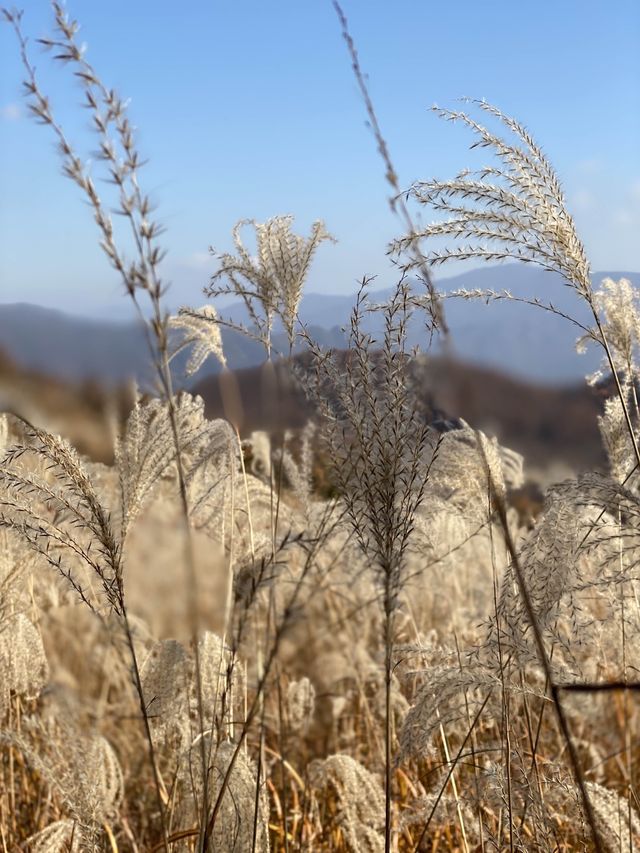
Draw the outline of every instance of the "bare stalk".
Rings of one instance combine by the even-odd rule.
[[[333,5],[339,20],[350,57],[355,78],[365,106],[369,124],[385,167],[385,178],[392,191],[389,201],[392,211],[398,215],[403,223],[407,236],[406,246],[413,258],[414,266],[418,268],[422,280],[426,286],[430,300],[429,311],[434,328],[438,328],[446,335],[448,331],[443,310],[438,293],[433,282],[429,264],[419,248],[419,232],[401,191],[398,177],[392,161],[388,147],[382,132],[364,74],[361,67],[357,50],[349,29],[347,18],[338,0],[333,0]]]

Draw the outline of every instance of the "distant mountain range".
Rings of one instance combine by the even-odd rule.
[[[580,330],[568,321],[537,308],[507,301],[486,305],[482,302],[447,298],[444,305],[450,331],[448,351],[457,358],[525,379],[554,385],[574,383],[596,368],[601,356],[593,349],[582,357],[575,353],[574,344]],[[0,304],[0,348],[19,366],[68,380],[96,380],[115,384],[132,377],[147,385],[151,375],[147,347],[137,324],[78,317],[30,304]],[[509,290],[514,296],[550,302],[559,310],[588,326],[588,310],[558,276],[531,266],[513,264],[473,270],[438,282],[439,288],[447,293],[458,290]],[[343,347],[346,338],[340,328],[347,324],[354,296],[309,293],[303,298],[300,315],[314,337],[325,346]],[[262,361],[262,349],[258,344],[234,332],[224,330],[223,339],[229,364],[234,369],[249,367]],[[640,273],[608,271],[593,274],[594,286],[598,287],[603,277],[628,278],[640,288]],[[426,346],[427,336],[419,317],[410,328],[410,343]],[[247,320],[242,304],[231,304],[222,314],[236,321]],[[371,292],[372,301],[384,301],[391,289]],[[204,366],[201,376],[215,371],[217,366],[211,362]],[[370,329],[374,335],[380,331],[380,322],[371,320]],[[435,340],[435,352],[441,350],[443,342]],[[179,375],[184,364],[183,360],[176,365]]]
[[[115,385],[134,379],[144,388],[153,383],[153,373],[148,346],[140,322],[121,322],[79,317],[55,310],[25,303],[0,304],[0,351],[20,368],[64,380],[79,382],[93,381]],[[264,360],[264,350],[260,344],[232,330],[223,329],[222,334],[225,353],[231,369],[240,369],[257,365]],[[344,338],[338,329],[333,333],[312,325],[309,330],[323,346],[344,347]],[[188,355],[183,353],[177,356],[172,364],[179,384],[185,385],[184,369]],[[201,375],[215,372],[220,368],[213,358],[202,367]],[[275,335],[274,343],[284,348],[282,336]]]

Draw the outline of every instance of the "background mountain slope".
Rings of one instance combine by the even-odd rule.
[[[512,302],[500,302],[487,305],[482,302],[447,298],[445,304],[447,320],[450,328],[449,353],[460,360],[499,370],[514,377],[556,385],[578,382],[597,367],[600,355],[593,349],[585,356],[577,356],[574,346],[579,330],[567,321],[536,308]],[[18,365],[67,380],[93,379],[117,384],[131,377],[146,385],[151,375],[146,345],[137,322],[118,322],[89,317],[79,317],[25,303],[0,304],[0,348]],[[560,310],[588,325],[588,311],[558,276],[531,266],[513,264],[483,268],[438,281],[440,288],[446,293],[461,289],[508,290],[515,296],[551,302]],[[303,298],[300,315],[314,336],[325,346],[342,347],[345,341],[340,328],[347,324],[354,296],[309,293]],[[226,353],[231,367],[236,369],[255,365],[263,359],[260,345],[226,329],[223,334]],[[605,276],[629,278],[636,286],[640,286],[640,273],[611,271],[594,273],[593,280],[596,288]],[[422,322],[417,317],[410,329],[411,344],[425,344],[426,336]],[[246,314],[241,304],[234,303],[221,312],[237,322],[246,322]],[[391,293],[391,288],[371,292],[372,301],[382,301]],[[380,331],[380,320],[373,315],[367,324],[374,335]],[[202,375],[215,371],[217,366],[212,360],[204,366]],[[437,355],[442,344],[436,340],[434,350]]]

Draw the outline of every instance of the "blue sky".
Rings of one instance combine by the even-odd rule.
[[[384,247],[402,229],[389,210],[382,166],[369,133],[334,10],[328,0],[184,0],[180,3],[151,0],[69,0],[69,12],[80,20],[89,58],[106,82],[131,100],[130,115],[138,130],[139,147],[150,162],[142,176],[166,228],[166,276],[172,281],[171,304],[202,303],[201,289],[216,264],[207,254],[208,245],[229,249],[231,228],[240,217],[263,219],[281,212],[295,214],[297,230],[306,233],[314,219],[321,217],[340,242],[320,248],[309,284],[311,291],[351,293],[362,274],[376,274],[382,286],[393,277]],[[441,122],[427,111],[432,103],[453,107],[460,96],[484,97],[527,123],[556,165],[594,268],[640,270],[640,5],[636,0],[537,0],[456,0],[344,0],[344,5],[402,186],[421,178],[450,176],[464,166],[482,165],[463,130]],[[119,281],[98,250],[95,227],[77,189],[62,177],[49,133],[26,116],[20,97],[21,72],[13,33],[3,24],[0,35],[0,300],[29,301],[84,313],[127,311]],[[85,158],[93,148],[77,86],[67,72],[31,45],[43,88],[51,94],[54,108]],[[52,19],[46,0],[27,0],[24,29],[35,38],[47,34]]]

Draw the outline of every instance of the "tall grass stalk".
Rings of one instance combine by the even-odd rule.
[[[310,341],[315,373],[315,397],[326,421],[326,432],[334,479],[344,502],[352,530],[364,553],[372,562],[373,575],[382,595],[385,693],[385,851],[390,851],[392,842],[392,777],[393,757],[391,705],[396,612],[405,581],[407,552],[416,514],[422,502],[432,464],[440,444],[416,407],[408,371],[407,328],[411,315],[408,285],[402,278],[389,302],[382,310],[384,330],[379,352],[373,338],[362,330],[367,309],[365,299],[368,281],[364,280],[350,322],[350,347],[344,364],[332,352],[323,352]]]
[[[52,7],[59,38],[38,40],[45,48],[57,51],[55,60],[76,66],[75,76],[80,80],[100,143],[100,155],[119,194],[119,212],[129,221],[138,261],[127,263],[117,247],[110,216],[106,212],[92,180],[54,116],[48,99],[41,90],[33,67],[27,53],[27,42],[21,28],[22,13],[2,9],[3,16],[13,27],[19,42],[21,59],[27,74],[24,86],[30,110],[37,120],[51,129],[57,141],[65,175],[80,187],[92,207],[101,236],[101,245],[111,264],[119,273],[141,319],[166,403],[172,429],[182,511],[185,548],[185,562],[188,572],[187,590],[193,630],[201,743],[204,750],[204,715],[198,642],[197,583],[189,517],[189,505],[169,362],[168,319],[160,304],[165,288],[159,274],[159,265],[165,255],[157,241],[162,229],[150,218],[151,206],[150,199],[141,192],[137,173],[143,162],[136,148],[132,128],[126,115],[124,103],[113,90],[108,90],[84,56],[84,50],[76,42],[77,22],[69,18],[64,8],[57,0],[53,0]],[[134,647],[130,642],[135,679],[148,738],[152,764],[157,775],[152,742]],[[153,317],[147,326],[138,298],[139,292],[147,294]],[[165,845],[169,849],[164,806],[156,777],[156,785]],[[208,788],[205,755],[202,751],[204,799]],[[130,638],[130,629],[123,613],[128,642]],[[109,136],[110,125],[115,126],[115,140]],[[156,341],[153,345],[148,332],[150,326]],[[123,160],[118,157],[118,143]]]
[[[401,190],[398,176],[393,163],[387,143],[382,133],[373,101],[370,95],[365,75],[361,67],[355,42],[350,32],[347,18],[338,0],[332,0],[352,64],[352,69],[367,113],[368,121],[385,168],[385,178],[392,192],[389,202],[392,211],[398,215],[406,230],[407,236],[405,246],[412,259],[412,266],[418,270],[421,279],[426,286],[429,298],[428,310],[433,327],[446,334],[448,330],[439,294],[434,284],[429,264],[420,247],[420,232],[405,201]]]
[[[577,751],[572,737],[568,721],[561,699],[560,690],[555,681],[536,612],[533,605],[520,563],[520,559],[512,537],[503,498],[496,488],[488,464],[487,475],[493,500],[514,571],[519,591],[533,635],[537,652],[551,696],[560,731],[565,742],[574,778],[579,791],[585,815],[590,831],[595,850],[599,853],[604,853],[605,849],[601,838],[592,804],[588,794],[583,773]],[[482,448],[481,441],[478,448]]]

